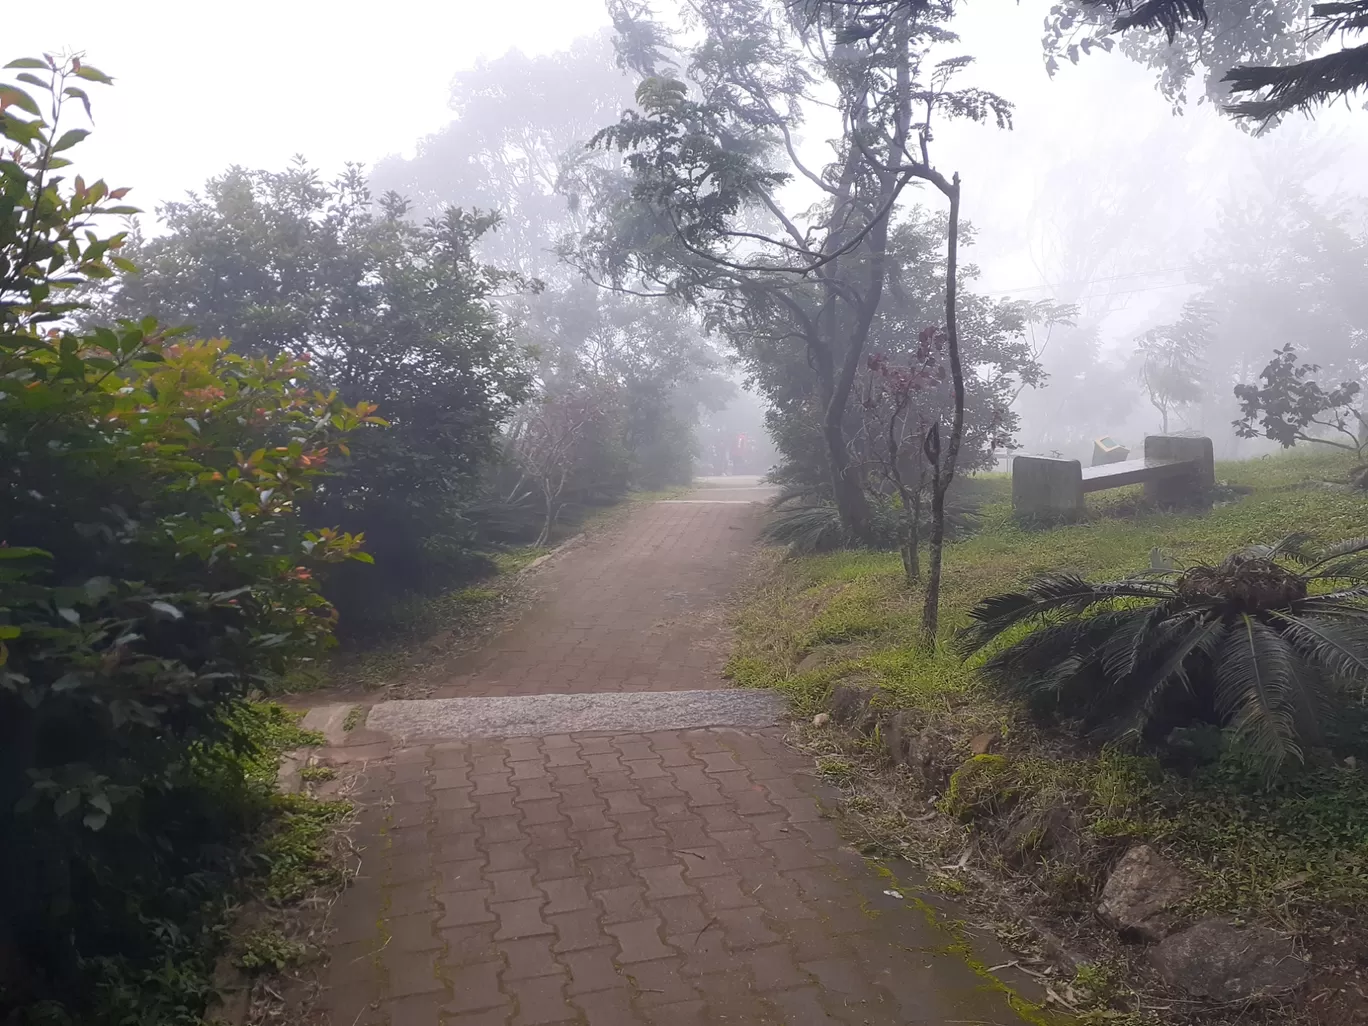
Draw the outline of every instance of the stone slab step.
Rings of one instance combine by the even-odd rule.
[[[787,709],[783,695],[764,689],[725,689],[661,692],[602,693],[390,701],[377,704],[369,712],[365,727],[405,741],[445,739],[502,738],[599,731],[641,732],[719,727],[769,727],[781,721]]]

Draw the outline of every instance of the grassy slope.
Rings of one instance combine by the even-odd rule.
[[[1177,777],[1135,753],[1102,751],[1038,729],[1014,707],[982,692],[968,667],[945,650],[927,651],[915,643],[922,594],[904,587],[899,557],[892,553],[845,552],[779,563],[742,613],[731,673],[738,684],[782,687],[807,714],[822,709],[835,683],[873,685],[880,701],[938,732],[961,768],[938,799],[945,818],[939,832],[914,827],[928,795],[869,807],[886,851],[934,862],[972,842],[988,869],[1027,885],[1032,913],[1053,914],[1064,929],[1087,933],[1096,891],[1116,854],[1138,839],[1156,843],[1197,877],[1200,887],[1187,912],[1235,912],[1311,935],[1368,910],[1368,785],[1362,772],[1337,764],[1306,771],[1265,792],[1237,761],[1229,758],[1193,778]],[[979,479],[989,498],[981,532],[947,548],[942,639],[964,622],[967,609],[986,594],[1010,589],[1037,570],[1071,568],[1098,579],[1145,569],[1155,546],[1180,565],[1221,558],[1234,548],[1304,529],[1330,541],[1364,533],[1368,500],[1322,484],[1343,477],[1346,464],[1338,455],[1300,455],[1217,465],[1217,479],[1254,491],[1201,515],[1158,514],[1138,509],[1138,488],[1090,496],[1087,522],[1051,530],[1025,531],[1012,523],[1005,475]],[[1085,843],[1083,855],[1052,863],[1047,853],[1024,859],[1001,843],[1005,820],[1063,805],[1076,812]],[[837,777],[880,772],[877,737],[858,750],[827,755],[826,765]],[[1000,735],[1002,756],[970,757],[970,739],[986,731]]]

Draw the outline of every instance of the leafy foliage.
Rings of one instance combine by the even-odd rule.
[[[1233,424],[1237,435],[1248,438],[1265,436],[1287,448],[1299,441],[1317,442],[1361,454],[1368,439],[1368,427],[1354,404],[1361,388],[1357,382],[1345,382],[1327,391],[1314,378],[1320,366],[1304,363],[1298,365],[1296,349],[1289,343],[1278,351],[1260,374],[1261,384],[1236,384],[1234,391],[1243,416]],[[1328,438],[1318,432],[1327,430],[1333,433]]]
[[[339,568],[325,577],[325,592],[341,608],[343,628],[361,628],[376,607],[406,592],[440,587],[470,569],[478,543],[461,510],[476,498],[483,475],[497,452],[498,426],[528,391],[524,354],[490,297],[507,288],[529,287],[522,279],[479,263],[474,248],[499,222],[492,214],[449,208],[420,225],[407,218],[407,204],[390,193],[374,204],[359,168],[351,167],[338,181],[325,185],[309,167],[297,162],[281,174],[234,168],[208,183],[205,194],[162,210],[168,233],[134,247],[141,270],[123,277],[117,295],[103,305],[105,315],[150,311],[172,322],[191,322],[200,332],[227,336],[248,352],[307,359],[314,378],[348,402],[370,399],[382,408],[387,428],[359,432],[306,503],[307,516],[366,535],[375,565]]]
[[[979,672],[996,686],[1064,716],[1075,717],[1109,737],[1155,737],[1196,720],[1231,727],[1272,772],[1286,759],[1302,760],[1304,746],[1320,741],[1326,710],[1340,700],[1343,686],[1362,687],[1368,680],[1368,557],[1368,539],[1355,539],[1313,554],[1304,550],[1304,539],[1293,536],[1276,545],[1239,550],[1217,565],[1198,564],[1182,572],[1165,571],[1094,584],[1071,572],[1040,575],[1022,590],[985,598],[968,613],[972,622],[959,636],[960,651],[969,654],[1006,639],[1011,643],[990,655]],[[1034,627],[1022,637],[1018,628]]]
[[[762,537],[768,542],[786,547],[789,556],[803,556],[861,545],[861,541],[850,534],[843,525],[838,509],[823,497],[821,489],[795,484],[784,489],[770,501],[768,513],[762,529]],[[904,540],[904,512],[897,498],[881,497],[872,504],[873,530],[868,544],[876,548],[897,548]],[[963,498],[947,504],[946,527],[948,537],[962,537],[976,528],[978,515],[978,505]]]
[[[844,421],[861,360],[896,265],[890,258],[895,203],[911,181],[924,179],[957,203],[958,185],[930,165],[927,153],[932,115],[1009,124],[1011,105],[993,94],[952,84],[969,59],[940,52],[956,38],[944,27],[952,7],[940,3],[855,33],[844,12],[817,4],[801,9],[772,0],[712,0],[689,6],[690,33],[674,34],[637,4],[614,4],[622,60],[638,74],[637,107],[593,138],[594,147],[620,157],[627,174],[603,173],[587,181],[589,220],[573,255],[583,268],[619,287],[665,296],[700,312],[706,326],[722,333],[751,367],[767,367],[775,350],[808,366],[812,389],[799,400],[818,423],[831,495],[853,536],[866,538],[872,526],[860,471],[850,460]],[[808,165],[793,142],[803,128],[803,112],[817,103],[832,105],[842,121],[828,165]],[[782,187],[798,180],[818,190],[818,203],[787,210]],[[960,437],[957,426],[946,449],[947,483]],[[944,317],[950,352],[956,351],[954,317]],[[850,41],[834,51],[828,44],[832,36]]]
[[[79,329],[74,288],[129,270],[123,235],[98,235],[100,217],[130,212],[116,203],[125,191],[61,174],[80,129],[58,134],[69,100],[89,101],[73,80],[108,81],[92,66],[21,60],[22,80],[51,102],[46,116],[27,92],[7,85],[0,132],[10,146],[0,164],[0,905],[0,1013],[12,1021],[105,1023],[191,1021],[204,995],[195,975],[179,978],[176,959],[199,957],[223,890],[235,844],[260,818],[248,760],[259,733],[240,703],[249,692],[329,642],[334,612],[318,592],[314,576],[324,564],[368,558],[353,534],[307,528],[299,510],[350,433],[380,425],[371,405],[313,389],[305,362],[286,355],[247,357],[229,353],[226,342],[183,342],[151,320]]]
[[[1172,412],[1197,402],[1202,396],[1202,375],[1205,355],[1213,329],[1212,312],[1208,304],[1199,299],[1185,304],[1182,315],[1176,322],[1151,329],[1138,337],[1135,358],[1139,379],[1152,404],[1161,415],[1161,434],[1169,433],[1169,417]]]

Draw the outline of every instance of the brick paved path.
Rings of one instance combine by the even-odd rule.
[[[555,559],[538,581],[546,596],[512,629],[466,660],[465,672],[434,692],[434,697],[494,696],[597,691],[683,690],[724,685],[719,674],[727,656],[727,630],[722,602],[735,584],[737,571],[755,542],[756,507],[734,497],[756,493],[706,490],[687,501],[642,504],[619,530],[599,534]]]
[[[1020,1024],[1005,1000],[945,949],[948,940],[841,840],[822,810],[810,759],[787,748],[776,729],[718,729],[439,742],[398,748],[365,730],[333,757],[365,765],[358,780],[360,876],[333,910],[330,964],[321,1003],[330,1026],[467,1026],[572,1023],[607,1026],[722,1023],[853,1024]],[[678,688],[712,687],[726,632],[715,613],[754,533],[752,506],[675,504],[639,509],[621,535],[565,554],[604,560],[613,570],[582,566],[484,661],[458,694],[536,692],[555,686],[591,688],[598,673],[615,689],[661,685],[661,673]],[[582,648],[591,653],[568,679],[537,672]],[[708,658],[677,661],[701,646]]]

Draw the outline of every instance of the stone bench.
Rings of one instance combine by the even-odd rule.
[[[1147,436],[1144,443],[1144,457],[1083,469],[1080,461],[1031,456],[1017,456],[1012,463],[1012,494],[1014,511],[1021,516],[1075,517],[1083,513],[1085,493],[1136,484],[1144,484],[1146,501],[1161,505],[1182,505],[1202,501],[1215,484],[1212,440],[1203,437]]]

